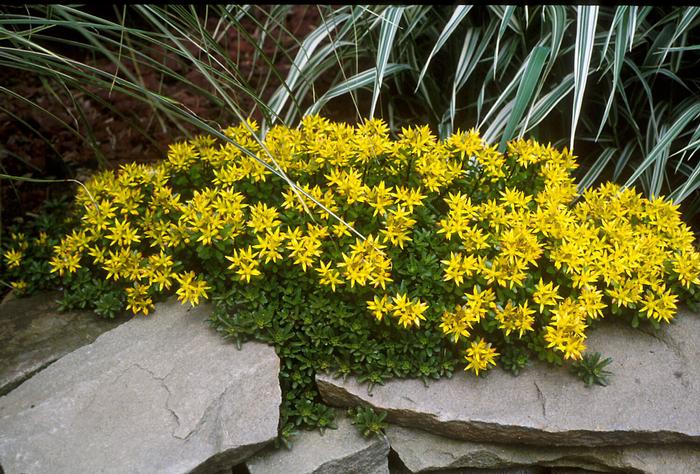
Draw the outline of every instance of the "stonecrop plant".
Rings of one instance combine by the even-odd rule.
[[[604,317],[625,318],[635,327],[645,320],[655,326],[673,321],[679,299],[693,299],[700,281],[700,254],[695,250],[692,233],[673,204],[661,198],[649,200],[632,190],[608,183],[579,195],[571,171],[577,166],[573,154],[524,139],[509,142],[505,153],[485,143],[476,131],[460,131],[439,142],[427,126],[405,128],[393,140],[385,123],[375,118],[353,126],[308,115],[296,129],[277,125],[261,137],[253,121],[223,130],[232,142],[222,143],[207,135],[171,145],[166,160],[154,166],[132,164],[96,175],[77,193],[76,211],[80,223],[54,247],[49,271],[62,279],[65,307],[86,307],[110,317],[124,309],[148,316],[156,301],[174,293],[181,302],[196,305],[210,299],[216,305],[210,322],[237,343],[252,338],[274,344],[282,361],[280,377],[284,395],[281,428],[283,439],[300,427],[332,427],[333,412],[320,402],[313,378],[319,370],[355,375],[372,386],[391,377],[440,378],[459,366],[479,377],[503,359],[505,368],[517,373],[532,356],[559,364],[583,360],[588,328]],[[5,265],[20,278],[24,247],[11,244],[4,250]]]

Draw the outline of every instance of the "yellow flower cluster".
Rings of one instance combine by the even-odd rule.
[[[512,141],[505,154],[483,142],[476,131],[458,132],[440,142],[426,126],[403,128],[393,140],[385,123],[376,119],[352,126],[309,115],[296,129],[277,125],[261,138],[253,121],[223,130],[232,142],[219,143],[207,136],[171,145],[166,160],[156,166],[126,165],[117,173],[103,172],[94,177],[78,195],[83,225],[56,246],[51,270],[67,276],[86,265],[124,286],[129,310],[148,315],[155,295],[173,288],[181,301],[197,305],[214,287],[201,274],[223,274],[231,284],[248,284],[276,268],[282,271],[300,270],[331,292],[348,291],[361,299],[380,324],[392,319],[402,328],[418,327],[428,321],[463,348],[468,368],[477,374],[495,364],[496,348],[540,334],[549,349],[578,360],[585,349],[586,327],[606,313],[637,312],[654,321],[670,321],[675,313],[678,291],[700,284],[700,255],[694,248],[691,230],[681,221],[676,207],[660,198],[649,200],[630,190],[608,183],[579,197],[571,172],[576,166],[574,155],[528,140]],[[435,277],[447,296],[438,303],[414,291],[396,272],[397,261],[409,258],[417,231],[434,236],[431,246],[443,271]],[[192,264],[199,255],[221,265],[204,273],[204,264]],[[12,266],[22,258],[17,252],[4,255]]]

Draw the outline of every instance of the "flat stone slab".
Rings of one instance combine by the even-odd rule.
[[[344,380],[320,373],[316,378],[323,399],[333,406],[365,404],[388,412],[387,420],[399,425],[419,428],[448,437],[473,441],[568,446],[602,446],[650,443],[700,442],[700,317],[683,309],[672,323],[653,333],[647,333],[613,321],[607,321],[589,333],[589,352],[597,351],[614,359],[609,369],[614,373],[607,387],[588,387],[566,370],[538,362],[527,368],[517,378],[497,368],[479,379],[461,371],[452,378],[432,382],[426,388],[420,379],[392,380],[368,393],[367,386],[350,377]]]
[[[230,467],[248,457],[276,437],[281,394],[278,382],[279,361],[273,348],[264,344],[248,343],[239,351],[205,323],[209,310],[205,305],[190,310],[171,299],[147,317],[136,317],[97,338],[95,342],[66,355],[0,399],[0,464],[6,473],[165,473],[213,472]]]
[[[388,462],[389,444],[384,436],[367,439],[362,436],[347,417],[339,414],[336,418],[338,429],[327,429],[322,436],[319,431],[303,431],[292,440],[293,444],[292,449],[267,449],[245,462],[250,474],[345,474],[389,474]]]
[[[58,312],[56,302],[60,297],[60,292],[46,292],[26,298],[8,298],[0,304],[0,395],[6,394],[34,374],[68,353],[92,342],[101,334],[126,321],[126,317],[109,320],[96,316],[93,312],[81,311]]]
[[[391,425],[385,431],[392,448],[411,473],[451,470],[466,468],[475,469],[502,470],[534,465],[562,469],[579,469],[600,472],[618,471],[654,474],[658,473],[673,474],[684,474],[696,471],[700,463],[700,446],[691,444],[643,445],[587,448],[583,447],[543,447],[509,444],[478,443],[451,439],[431,434],[421,430]]]

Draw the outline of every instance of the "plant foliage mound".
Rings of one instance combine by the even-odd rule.
[[[65,307],[88,307],[108,317],[124,309],[148,315],[157,301],[174,292],[181,302],[196,305],[210,298],[216,305],[210,322],[237,343],[251,338],[274,344],[283,364],[280,376],[283,392],[281,433],[284,439],[299,427],[333,427],[333,412],[320,402],[313,378],[317,370],[353,374],[373,385],[392,377],[440,378],[460,366],[478,376],[499,363],[516,374],[533,357],[571,366],[573,370],[598,376],[595,357],[589,370],[581,370],[588,328],[604,317],[627,318],[634,326],[645,320],[656,326],[673,320],[679,298],[692,299],[700,282],[700,254],[694,249],[692,233],[673,204],[660,198],[649,200],[611,183],[579,195],[570,173],[576,166],[574,155],[528,140],[511,141],[503,154],[485,143],[475,131],[460,131],[439,142],[426,126],[405,128],[393,139],[382,120],[367,120],[355,127],[308,115],[296,129],[276,125],[262,138],[251,121],[223,130],[231,141],[220,143],[205,135],[170,147],[167,159],[156,166],[130,165],[95,176],[76,196],[76,227],[57,244],[50,259],[50,272],[62,280]],[[17,278],[28,273],[27,242],[18,236],[4,251],[6,270]],[[15,288],[27,284],[16,278]]]

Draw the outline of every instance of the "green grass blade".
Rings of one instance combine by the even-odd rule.
[[[598,6],[579,6],[577,9],[577,23],[574,58],[574,105],[571,124],[570,149],[573,150],[574,146],[574,139],[582,105],[594,44],[596,26],[599,8]]]
[[[541,46],[534,48],[527,61],[524,72],[517,89],[513,110],[509,117],[499,145],[499,151],[505,152],[506,142],[512,138],[516,127],[520,122],[527,106],[531,101],[535,87],[540,81],[542,70],[546,59],[549,53],[549,48]]]
[[[370,110],[369,117],[373,119],[375,110],[389,58],[402,15],[405,7],[400,7],[390,6],[384,11],[381,26],[378,47],[377,46],[376,74]]]

